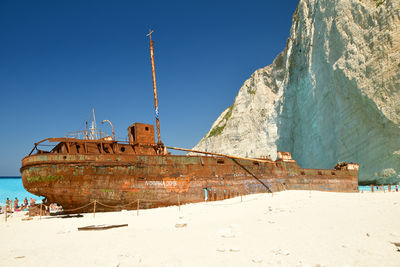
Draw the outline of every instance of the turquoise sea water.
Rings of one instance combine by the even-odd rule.
[[[359,191],[369,192],[371,191],[371,187],[370,185],[368,186],[359,186]],[[388,191],[388,187],[386,184],[383,188],[383,186],[376,188],[378,187],[374,186],[374,191],[384,191],[382,190]],[[395,191],[395,186],[397,185],[391,185],[391,191]],[[400,190],[400,186],[398,186],[399,192]]]
[[[23,186],[22,181],[20,177],[0,177],[0,205],[4,207],[7,197],[11,200],[14,200],[16,196],[17,197],[19,201],[19,203],[23,203],[24,198],[27,197],[28,201],[30,200],[30,196],[36,200],[36,204],[41,202],[41,198],[30,193],[26,191],[24,187]]]
[[[21,203],[26,196],[29,202],[30,196],[36,200],[36,203],[40,203],[42,198],[34,195],[26,191],[22,185],[22,181],[20,177],[0,177],[0,206],[6,205],[5,204],[7,197],[13,200],[17,197]],[[371,191],[371,186],[359,186],[359,190],[364,192]],[[391,188],[393,192],[395,190],[395,186],[393,184]],[[385,190],[388,191],[388,186],[385,186]],[[375,186],[375,191],[381,191],[382,189],[377,190]],[[400,186],[399,189],[400,192]]]

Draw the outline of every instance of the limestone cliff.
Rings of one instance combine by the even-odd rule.
[[[293,23],[285,50],[278,56],[271,65],[256,71],[241,87],[232,106],[225,110],[215,122],[210,130],[194,149],[251,157],[270,156],[274,159],[277,151],[289,151],[302,168],[331,168],[339,161],[356,162],[360,164],[359,181],[395,182],[400,179],[400,0],[377,1],[371,0],[301,0],[293,17]]]

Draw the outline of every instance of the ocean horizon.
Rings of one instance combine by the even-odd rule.
[[[17,196],[19,203],[23,203],[24,198],[27,197],[28,201],[29,201],[31,197],[35,199],[37,203],[41,203],[42,198],[32,194],[25,190],[22,183],[21,176],[0,176],[0,206],[4,206],[7,198],[14,201],[14,200]]]

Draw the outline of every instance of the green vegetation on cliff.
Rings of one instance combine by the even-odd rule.
[[[223,131],[225,127],[227,122],[231,116],[232,114],[233,105],[231,105],[221,121],[211,130],[207,137],[211,137],[220,135]]]

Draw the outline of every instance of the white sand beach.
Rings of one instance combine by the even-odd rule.
[[[23,213],[14,214],[5,222],[4,214],[1,215],[0,228],[1,237],[0,248],[0,266],[7,266],[400,266],[400,249],[394,243],[400,242],[400,193],[337,193],[309,191],[286,191],[272,194],[263,194],[244,196],[242,203],[240,197],[223,201],[199,203],[181,206],[181,213],[176,206],[149,210],[141,210],[138,217],[136,211],[128,211],[104,213],[86,214],[80,218],[75,218],[35,217],[29,221],[23,221]],[[78,227],[102,224],[128,224],[127,227],[98,231],[78,231]]]

